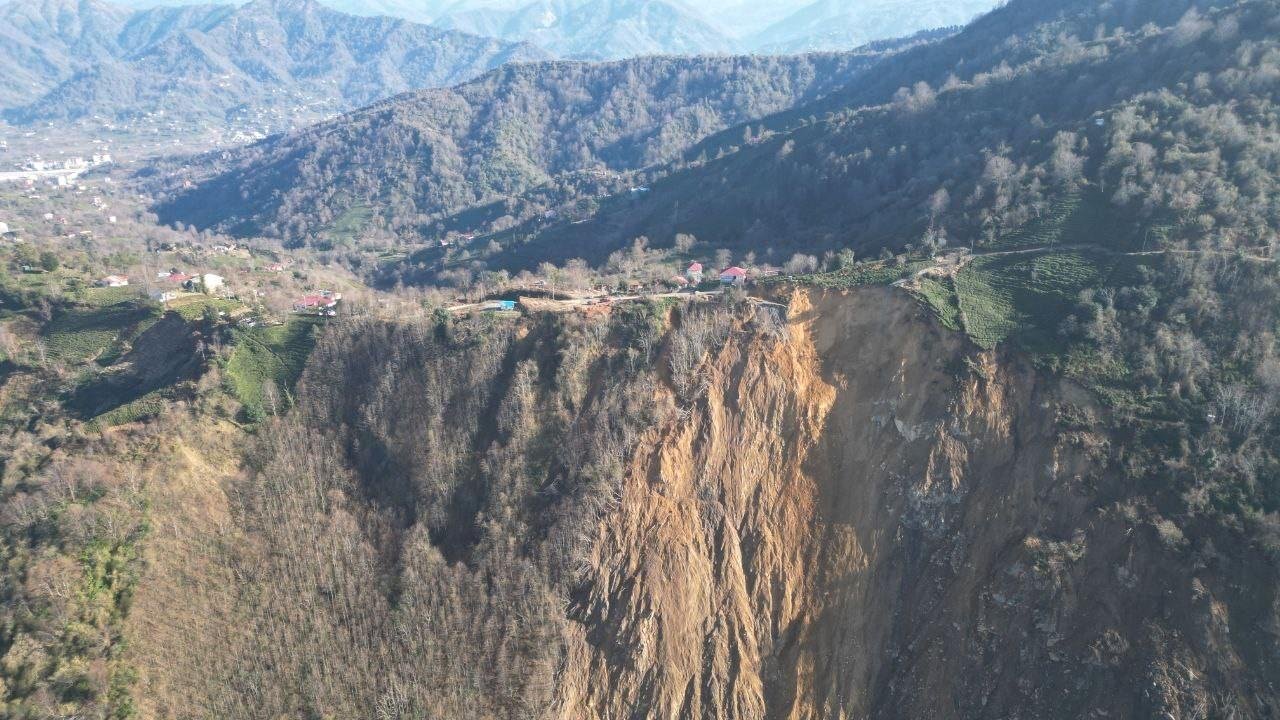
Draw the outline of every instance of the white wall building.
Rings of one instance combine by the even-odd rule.
[[[207,273],[202,276],[201,280],[205,291],[208,292],[212,292],[222,287],[224,284],[225,279],[221,276],[215,274]]]

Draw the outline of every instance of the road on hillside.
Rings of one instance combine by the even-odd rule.
[[[904,278],[893,283],[893,287],[910,287],[922,278],[928,276],[941,276],[952,277],[973,259],[1041,253],[1053,251],[1078,250],[1092,250],[1120,256],[1134,257],[1170,254],[1193,255],[1210,255],[1228,257],[1238,257],[1257,262],[1274,263],[1277,259],[1259,255],[1239,254],[1231,251],[1170,249],[1128,252],[1118,252],[1102,246],[1085,244],[1072,244],[1068,245],[1046,245],[1009,250],[984,252],[960,251],[939,258],[935,264],[914,272],[911,278]]]
[[[600,305],[654,299],[674,298],[679,299],[701,299],[723,295],[723,288],[710,291],[649,293],[627,294],[610,294],[564,300],[538,298],[534,299],[547,310],[572,309]],[[498,301],[484,301],[486,302],[461,304],[446,308],[447,312],[458,313],[489,309]],[[511,293],[519,297],[519,291]]]

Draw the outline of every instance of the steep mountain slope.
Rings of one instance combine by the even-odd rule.
[[[736,46],[731,40],[691,8],[675,0],[538,0],[534,3],[509,11],[487,8],[445,15],[434,21],[438,26],[515,41],[529,42],[561,56],[594,59],[622,58],[656,54],[702,54],[731,52]]]
[[[304,131],[268,140],[235,153],[204,158],[192,169],[201,183],[191,190],[176,189],[158,207],[162,217],[203,227],[216,226],[244,233],[265,232],[292,242],[322,232],[349,208],[370,207],[386,229],[416,234],[460,211],[476,209],[476,215],[439,226],[467,228],[464,222],[493,222],[514,212],[526,218],[545,203],[617,191],[625,171],[667,161],[711,133],[831,91],[879,60],[879,53],[851,53],[782,58],[648,58],[598,65],[565,62],[509,67],[453,89],[427,91],[386,102]],[[522,209],[502,207],[505,198],[535,189],[549,197]],[[171,185],[189,174],[165,178]]]
[[[1138,480],[1123,459],[1160,445],[1150,436],[1126,440],[1124,419],[1071,381],[1037,371],[1020,355],[979,351],[933,323],[904,292],[877,288],[848,294],[798,293],[782,326],[764,309],[621,307],[612,318],[534,317],[524,321],[356,321],[323,339],[300,386],[298,412],[267,430],[246,478],[223,478],[214,491],[219,544],[187,540],[203,572],[185,572],[184,604],[165,598],[170,563],[162,559],[140,578],[135,602],[154,611],[143,647],[129,651],[145,679],[138,694],[185,698],[189,715],[229,717],[358,716],[370,706],[392,716],[598,719],[623,717],[746,718],[937,717],[1138,717],[1231,714],[1262,717],[1276,708],[1277,566],[1243,529],[1175,509],[1186,479]],[[1185,469],[1224,481],[1229,469]],[[191,613],[203,619],[195,633],[183,630]]]
[[[284,121],[321,117],[410,89],[458,83],[506,62],[545,58],[545,54],[527,45],[510,44],[386,18],[359,18],[332,11],[305,0],[260,0],[238,8],[156,9],[135,14],[112,38],[116,52],[87,66],[33,103],[6,112],[5,118],[15,123],[76,119],[90,115],[124,118],[155,112],[222,120],[232,112],[250,116],[276,112]]]

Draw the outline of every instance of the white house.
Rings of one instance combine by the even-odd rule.
[[[128,277],[116,275],[108,275],[97,282],[99,287],[123,287],[129,285]]]

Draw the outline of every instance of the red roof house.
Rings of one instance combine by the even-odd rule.
[[[747,277],[747,272],[740,267],[735,266],[724,270],[720,273],[720,281],[724,284],[728,284],[739,285],[744,284]]]
[[[322,295],[308,295],[301,298],[294,303],[294,310],[299,312],[321,310],[325,310],[333,308],[338,304],[338,298]]]
[[[701,282],[703,277],[703,267],[701,263],[695,261],[687,268],[686,275],[691,282],[696,284]]]

